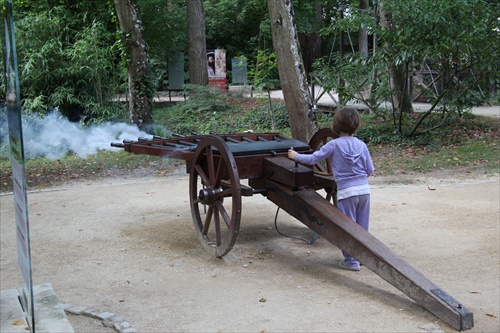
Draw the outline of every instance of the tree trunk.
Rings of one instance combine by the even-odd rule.
[[[188,48],[189,70],[189,80],[191,84],[200,85],[208,85],[208,71],[207,60],[204,9],[202,0],[186,0],[187,16],[187,36]]]
[[[388,64],[389,78],[390,76],[389,82],[392,92],[392,100],[394,109],[394,112],[401,114],[404,113],[410,113],[412,110],[412,104],[408,93],[407,82],[408,74],[405,67],[405,63],[399,64],[401,65],[396,64],[394,60],[389,60]],[[386,30],[395,29],[389,13],[382,7],[380,16],[382,28]],[[391,50],[391,46],[386,41],[383,47],[387,50]]]
[[[139,15],[137,7],[136,0],[114,0],[115,8],[120,27],[128,53],[127,61],[129,90],[128,93],[130,119],[132,123],[137,125],[142,130],[149,131],[152,124],[152,114],[151,110],[152,98],[152,90],[150,86],[149,73],[150,69],[146,43],[143,34],[143,27]]]
[[[270,16],[273,40],[273,45],[277,60],[281,86],[283,92],[285,104],[287,108],[290,122],[290,126],[293,137],[304,142],[308,142],[312,135],[316,133],[318,128],[312,106],[311,96],[310,96],[305,72],[299,49],[295,27],[293,19],[294,15],[293,12],[292,1],[288,0],[268,0],[268,4]]]
[[[305,69],[305,73],[308,75],[314,71],[313,65],[316,60],[321,57],[322,39],[318,30],[319,28],[314,31],[310,31],[308,34],[304,33],[298,33],[299,46],[302,50],[302,57]],[[321,26],[322,16],[322,4],[316,1],[313,3],[316,13],[316,19],[318,23],[317,27]]]
[[[365,27],[361,27],[359,33],[359,51],[362,57],[364,58],[368,58],[368,37],[367,28]],[[362,11],[367,10],[369,6],[369,0],[360,0],[359,2],[359,6]]]

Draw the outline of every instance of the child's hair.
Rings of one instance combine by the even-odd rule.
[[[349,135],[353,135],[356,130],[360,127],[360,118],[359,113],[356,109],[350,108],[342,109],[336,113],[333,119],[333,130],[336,134],[340,134],[341,132],[349,134]]]

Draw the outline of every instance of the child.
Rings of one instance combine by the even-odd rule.
[[[322,146],[321,149],[311,154],[299,154],[293,150],[288,150],[288,157],[296,162],[313,165],[329,158],[331,162],[334,178],[337,184],[337,192],[338,208],[368,232],[369,226],[370,202],[370,190],[368,178],[374,171],[373,163],[368,149],[365,143],[354,136],[354,132],[360,127],[360,117],[357,110],[350,108],[346,108],[335,114],[333,121],[333,131],[340,136]],[[345,259],[338,264],[340,268],[353,271],[360,271],[360,263],[354,258],[345,252],[343,252]]]

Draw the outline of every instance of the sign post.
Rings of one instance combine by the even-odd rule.
[[[209,85],[213,87],[218,87],[221,91],[226,92],[226,85],[227,81],[226,76],[226,50],[222,49],[216,49],[216,50],[208,52],[207,57],[208,61],[209,81]]]
[[[24,283],[19,289],[21,304],[26,315],[26,319],[31,332],[35,332],[34,300],[33,291],[33,283],[29,225],[24,152],[20,103],[19,83],[18,74],[12,3],[10,0],[4,2],[2,7],[3,15],[3,42],[4,64],[4,75],[6,90],[5,94],[6,100],[6,110],[8,118],[10,149],[15,210],[17,244],[18,254],[18,264]]]

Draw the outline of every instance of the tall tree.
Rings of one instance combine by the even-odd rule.
[[[202,85],[208,85],[208,72],[207,63],[206,40],[204,9],[202,0],[186,0],[187,16],[188,55],[189,61],[189,80],[191,84]]]
[[[150,88],[150,82],[149,73],[150,69],[146,43],[143,34],[143,27],[138,12],[136,0],[114,0],[115,9],[124,41],[128,52],[127,56],[128,82],[129,91],[128,92],[130,119],[132,123],[137,125],[140,129],[148,131],[152,123],[152,113],[151,109],[153,92]]]
[[[368,58],[368,31],[367,26],[362,24],[359,31],[359,51],[362,57],[367,58]],[[369,0],[359,0],[359,8],[364,11],[367,11],[369,7]]]
[[[294,17],[292,1],[286,0],[268,0],[268,3],[273,40],[273,44],[278,64],[278,69],[285,103],[289,115],[291,132],[293,137],[304,142],[308,142],[312,135],[318,131],[315,115],[312,109],[312,102],[308,87],[304,66],[300,54],[299,46],[294,21]]]
[[[408,66],[409,66],[408,62],[409,58],[404,61],[388,61],[389,83],[392,90],[392,101],[395,114],[397,114],[401,117],[403,113],[409,113],[413,110],[411,101],[408,92],[407,82]],[[396,32],[396,28],[388,8],[384,5],[385,3],[381,2],[382,8],[380,15],[381,26],[383,30],[389,31],[395,34]],[[387,54],[391,54],[391,50],[394,46],[389,40],[385,40],[384,45]]]
[[[323,13],[323,8],[322,3],[318,1],[315,1],[306,7],[306,10],[303,10],[304,13],[297,14],[296,17],[302,18],[301,22],[295,21],[299,41],[302,51],[302,55],[306,74],[311,74],[314,70],[313,65],[315,61],[321,57],[322,47],[322,39],[319,32],[321,25]],[[295,12],[299,11],[301,7],[295,8]],[[300,25],[303,26],[301,31]]]

